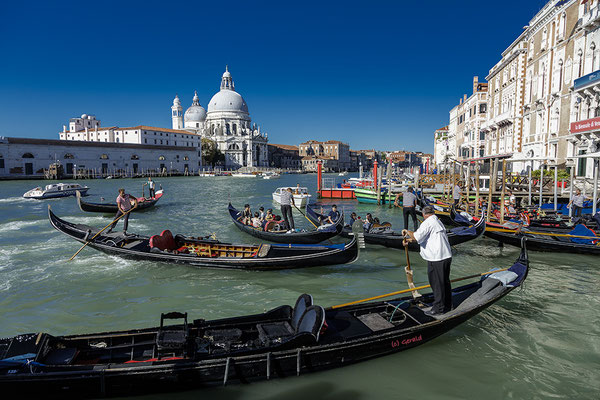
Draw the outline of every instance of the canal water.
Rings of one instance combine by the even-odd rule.
[[[192,318],[212,319],[259,312],[284,304],[293,304],[299,293],[311,293],[316,303],[327,306],[406,288],[403,251],[372,246],[362,251],[359,260],[352,264],[272,272],[214,270],[149,262],[136,262],[109,256],[86,248],[71,262],[66,261],[81,246],[53,229],[47,220],[47,205],[66,220],[102,227],[111,221],[107,216],[79,211],[74,198],[39,201],[22,199],[23,192],[46,181],[0,181],[0,337],[42,331],[57,335],[157,326],[161,312],[187,311]],[[463,325],[424,345],[401,353],[326,372],[260,383],[172,394],[170,399],[357,399],[600,399],[600,263],[595,256],[531,252],[531,272],[524,286]],[[256,239],[240,232],[232,223],[226,209],[229,200],[238,208],[249,202],[255,210],[261,205],[275,208],[271,194],[277,186],[306,186],[315,194],[316,175],[284,175],[280,180],[222,177],[177,177],[157,179],[166,192],[155,209],[131,215],[129,232],[156,234],[166,229],[196,236],[214,233],[220,240],[255,244]],[[520,251],[511,247],[500,248],[496,242],[483,238],[456,247],[452,267],[452,278],[510,265]],[[81,181],[91,187],[88,199],[113,201],[120,186],[133,194],[141,195],[142,179]],[[363,216],[367,211],[401,228],[401,210],[347,201],[338,203],[347,212],[354,210]],[[426,266],[417,254],[410,254],[417,285],[427,283]],[[295,211],[296,224],[309,230],[311,224]],[[158,399],[166,396],[146,396]]]

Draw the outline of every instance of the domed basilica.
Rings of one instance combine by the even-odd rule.
[[[220,90],[210,100],[206,109],[200,105],[199,98],[196,91],[193,98],[192,105],[184,112],[180,100],[177,95],[173,101],[172,112],[172,129],[185,130],[199,134],[203,137],[215,141],[220,151],[225,154],[225,167],[230,168],[236,168],[248,166],[261,167],[268,166],[267,144],[268,140],[267,133],[260,133],[260,128],[256,124],[252,124],[247,105],[242,96],[236,91],[231,74],[226,66],[226,70],[222,76]]]

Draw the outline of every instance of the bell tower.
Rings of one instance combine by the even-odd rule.
[[[183,129],[183,116],[182,107],[180,101],[180,100],[176,94],[176,97],[174,98],[172,108],[171,106],[172,112],[172,129]]]

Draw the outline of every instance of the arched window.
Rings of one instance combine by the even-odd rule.
[[[189,157],[187,155],[183,157],[184,162],[185,161],[189,161]]]
[[[139,160],[139,156],[135,154],[131,155],[131,160]]]
[[[102,154],[100,157],[100,159],[105,159],[103,160],[109,159],[109,156],[106,154]]]
[[[24,153],[22,156],[22,158],[34,158],[33,154],[31,153]]]
[[[160,161],[164,161],[165,160],[165,156],[161,155],[162,156],[159,156],[158,160]]]
[[[69,153],[66,153],[63,158],[66,159],[73,159],[75,158],[73,154]]]

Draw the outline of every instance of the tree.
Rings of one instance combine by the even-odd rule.
[[[202,143],[201,148],[203,163],[206,165],[210,165],[214,167],[217,164],[221,164],[225,162],[225,156],[218,148],[216,142],[210,139],[206,138],[202,138],[201,143]]]

